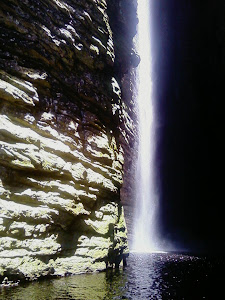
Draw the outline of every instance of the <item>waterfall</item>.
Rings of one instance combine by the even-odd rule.
[[[134,238],[132,246],[133,251],[144,252],[150,252],[159,250],[157,244],[157,239],[156,222],[155,218],[157,209],[157,196],[154,181],[154,118],[152,85],[151,70],[151,57],[150,14],[150,0],[138,0],[138,7],[137,9],[139,22],[136,46],[141,59],[137,72],[137,99],[139,111],[139,136],[138,157],[136,169],[136,202],[134,232]]]

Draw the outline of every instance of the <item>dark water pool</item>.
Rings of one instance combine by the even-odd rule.
[[[109,270],[103,273],[88,275],[81,275],[57,279],[50,279],[32,283],[21,285],[17,287],[0,289],[0,299],[37,300],[70,299],[88,300],[105,299],[132,299],[136,300],[151,299],[204,299],[221,300],[225,299],[225,259],[220,256],[218,257],[197,256],[193,255],[173,254],[130,254],[128,261],[128,267],[124,270]]]

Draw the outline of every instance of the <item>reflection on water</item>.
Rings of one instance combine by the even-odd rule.
[[[132,299],[136,300],[151,299],[225,299],[225,290],[224,286],[225,278],[225,260],[222,258],[210,258],[177,254],[136,254],[129,255],[128,266],[125,270],[109,270],[105,273],[101,273],[88,275],[81,275],[57,279],[48,279],[41,281],[22,285],[12,288],[5,288],[0,291],[0,299],[46,300],[65,299],[93,300],[98,299]]]

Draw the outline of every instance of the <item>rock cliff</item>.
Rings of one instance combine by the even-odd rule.
[[[108,264],[118,264],[124,255],[128,254],[127,232],[121,200],[120,191],[123,181],[123,172],[130,168],[134,139],[136,128],[134,123],[135,107],[132,97],[132,68],[138,64],[138,57],[132,49],[132,39],[135,33],[135,21],[131,21],[131,17],[135,15],[135,5],[129,1],[109,1],[108,5],[106,0],[1,0],[0,7],[0,192],[0,277],[33,279],[45,275],[66,275],[105,269]],[[130,30],[126,30],[129,24],[134,24]]]

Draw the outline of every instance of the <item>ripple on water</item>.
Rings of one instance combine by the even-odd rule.
[[[130,299],[134,300],[155,299],[225,299],[224,279],[225,259],[221,257],[212,257],[165,253],[140,254],[135,253],[130,255],[128,262],[128,267],[124,270],[108,270],[107,272],[74,276],[56,279],[48,279],[11,288],[5,288],[0,290],[0,299],[9,300],[7,299],[24,300],[28,299],[37,300],[74,299],[84,300],[111,299]]]

